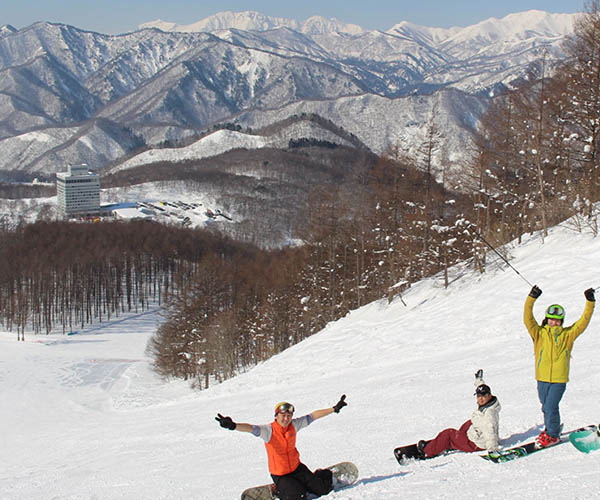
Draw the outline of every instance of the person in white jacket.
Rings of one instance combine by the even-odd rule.
[[[433,440],[421,440],[418,444],[419,458],[428,458],[436,456],[448,450],[457,450],[468,452],[487,450],[489,452],[496,452],[500,450],[499,441],[499,414],[501,407],[497,398],[492,394],[489,386],[483,382],[483,370],[479,370],[475,375],[476,395],[478,407],[473,413],[470,420],[468,420],[458,429],[449,428],[442,431]]]

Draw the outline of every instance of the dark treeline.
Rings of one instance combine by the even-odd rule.
[[[108,319],[123,312],[144,310],[150,302],[160,303],[185,287],[186,277],[196,273],[195,267],[207,255],[216,255],[224,259],[242,249],[224,238],[206,231],[190,230],[141,221],[128,223],[104,222],[89,224],[62,222],[40,222],[11,229],[0,227],[0,324],[22,336],[27,328],[32,328],[35,333],[49,333],[58,329],[64,333],[93,322]]]
[[[56,194],[56,188],[53,179],[51,184],[24,184],[20,182],[9,183],[0,181],[0,199],[19,199],[26,198],[49,197]]]
[[[317,138],[308,138],[304,138],[292,139],[289,140],[288,147],[291,149],[295,148],[308,147],[317,147],[328,148],[333,149],[338,147],[338,144],[329,141],[316,139]]]

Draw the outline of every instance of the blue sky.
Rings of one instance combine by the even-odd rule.
[[[584,10],[584,0],[370,0],[303,0],[299,1],[265,0],[244,1],[240,0],[37,0],[3,0],[0,12],[0,25],[10,24],[19,29],[38,21],[48,21],[70,24],[82,29],[112,34],[135,30],[139,24],[158,19],[184,24],[189,24],[221,11],[229,10],[234,11],[255,10],[270,16],[292,18],[302,20],[313,15],[320,15],[327,18],[334,17],[345,22],[357,24],[364,28],[386,30],[401,21],[408,21],[418,24],[434,27],[467,26],[491,17],[502,17],[511,13],[534,9],[557,13],[570,13]]]

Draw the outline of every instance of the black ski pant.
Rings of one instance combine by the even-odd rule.
[[[332,489],[332,472],[328,469],[322,469],[316,470],[313,474],[304,464],[300,463],[300,465],[292,472],[283,476],[271,475],[276,487],[275,492],[281,500],[305,500],[308,492],[319,496],[329,493]]]

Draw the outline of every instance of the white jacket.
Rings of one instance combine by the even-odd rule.
[[[494,396],[483,408],[479,408],[473,412],[471,419],[472,424],[467,431],[467,437],[480,448],[485,449],[490,452],[499,450],[499,414],[501,407],[497,398]],[[479,372],[473,382],[476,387],[485,383]]]
[[[501,407],[495,395],[489,403],[482,408],[479,408],[473,412],[471,419],[472,424],[467,431],[467,437],[480,448],[490,451],[497,451],[499,448],[499,414]]]

